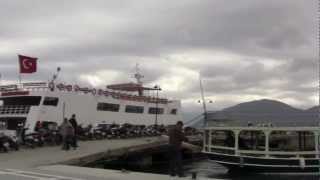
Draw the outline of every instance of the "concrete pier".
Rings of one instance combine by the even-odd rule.
[[[116,180],[133,179],[131,180],[140,179],[170,179],[168,175],[146,174],[148,173],[125,172],[110,170],[87,168],[82,167],[70,166],[75,164],[79,165],[89,163],[101,158],[106,157],[110,158],[141,149],[159,146],[167,143],[167,137],[150,137],[146,138],[127,139],[111,140],[104,140],[79,142],[80,147],[76,150],[62,151],[60,146],[50,147],[45,147],[33,149],[23,149],[16,152],[12,151],[8,153],[0,153],[0,179],[4,179],[8,180],[15,179],[23,179],[54,180],[83,180],[88,179],[97,180],[103,179]]]

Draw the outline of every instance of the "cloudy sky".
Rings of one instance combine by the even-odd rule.
[[[199,82],[199,75],[201,75],[207,99],[213,100],[214,103],[209,105],[209,110],[217,110],[241,102],[266,98],[280,100],[296,107],[307,108],[317,104],[318,57],[317,36],[317,0],[245,0],[237,1],[215,0],[142,0],[136,1],[122,0],[108,1],[82,0],[54,1],[32,0],[27,1],[9,0],[1,0],[0,5],[0,71],[2,75],[2,83],[16,82],[18,78],[18,53],[39,58],[38,73],[23,76],[23,81],[47,81],[59,65],[62,69],[59,81],[82,84],[97,87],[103,87],[107,84],[134,81],[133,76],[136,62],[140,64],[140,68],[145,77],[143,80],[146,85],[153,86],[158,83],[163,90],[160,95],[181,99],[184,111],[199,111],[201,106],[196,101],[200,99]]]

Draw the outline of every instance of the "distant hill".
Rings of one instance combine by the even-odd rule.
[[[208,120],[212,122],[231,122],[237,125],[245,125],[249,122],[256,124],[267,123],[271,123],[278,126],[311,126],[318,125],[319,120],[318,115],[318,107],[314,107],[306,110],[298,109],[291,106],[282,102],[273,100],[264,99],[260,100],[242,103],[216,112],[210,112],[208,116]]]
[[[304,111],[299,109],[298,109],[281,102],[273,100],[272,100],[262,99],[264,100],[250,101],[252,102],[241,103],[237,105],[224,109],[221,111],[228,112],[255,113],[300,113]]]
[[[311,108],[304,111],[309,112],[318,113],[319,111],[319,106],[315,106]]]

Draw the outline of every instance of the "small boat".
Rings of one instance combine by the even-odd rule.
[[[261,127],[249,126],[247,127],[206,127],[204,130],[204,141],[203,152],[208,156],[210,160],[222,165],[229,169],[229,172],[280,173],[314,173],[319,172],[320,164],[319,144],[320,138],[320,127],[274,127],[270,126],[266,127]]]

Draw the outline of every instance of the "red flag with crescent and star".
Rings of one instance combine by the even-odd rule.
[[[37,58],[31,57],[20,55],[18,55],[19,59],[20,71],[20,73],[33,73],[37,71]]]

